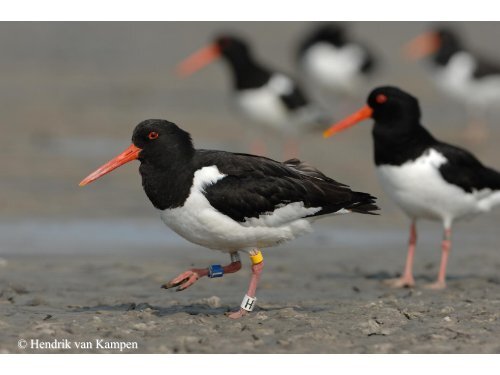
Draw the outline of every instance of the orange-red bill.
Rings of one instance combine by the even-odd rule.
[[[435,52],[439,49],[441,41],[439,35],[435,32],[427,32],[416,37],[406,44],[404,48],[404,54],[407,58],[411,60],[415,60],[420,59],[431,54]]]
[[[212,44],[201,49],[194,53],[183,61],[178,65],[176,71],[178,76],[184,77],[190,75],[199,70],[220,56],[220,48],[216,44]]]
[[[370,118],[373,112],[373,109],[367,105],[356,112],[333,125],[323,133],[324,138],[327,138],[348,128],[352,126],[365,119]]]
[[[112,171],[120,166],[133,160],[138,159],[139,153],[143,150],[139,148],[132,144],[125,150],[120,154],[93,172],[80,182],[78,186],[84,186],[94,181],[104,175]]]

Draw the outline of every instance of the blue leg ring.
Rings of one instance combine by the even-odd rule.
[[[210,265],[208,268],[209,274],[208,272],[208,277],[211,278],[221,277],[224,275],[224,271],[222,266],[218,264],[213,264],[215,265]]]

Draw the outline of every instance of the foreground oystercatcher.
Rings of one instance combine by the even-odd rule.
[[[311,102],[297,82],[285,73],[270,69],[255,59],[248,42],[240,37],[232,35],[222,35],[214,39],[212,44],[194,53],[178,65],[177,71],[180,76],[186,76],[190,75],[216,59],[221,58],[226,61],[232,74],[233,82],[233,95],[237,106],[243,115],[254,123],[270,127],[288,136],[310,131],[318,131],[331,122],[330,116],[315,103]],[[288,146],[293,149],[289,154],[296,153],[296,143]]]
[[[406,45],[405,50],[407,57],[414,59],[428,57],[433,82],[444,92],[451,97],[465,104],[470,116],[474,121],[475,130],[481,132],[485,131],[477,121],[484,120],[487,110],[500,104],[500,61],[496,61],[486,58],[468,49],[456,32],[449,28],[441,27],[420,35],[415,38]]]
[[[297,58],[300,68],[317,84],[333,92],[352,95],[356,93],[362,84],[374,70],[375,58],[373,54],[364,44],[351,40],[344,27],[337,23],[321,24],[306,36],[299,45],[297,53]]]
[[[311,222],[320,216],[342,214],[351,212],[373,214],[378,208],[374,202],[376,198],[366,193],[351,191],[349,187],[326,176],[314,167],[295,159],[282,163],[263,157],[219,151],[194,149],[190,135],[173,123],[163,120],[147,120],[140,123],[133,132],[132,145],[119,155],[92,173],[81,182],[79,186],[84,186],[126,163],[138,159],[141,164],[139,168],[145,192],[154,206],[161,211],[161,217],[165,224],[181,236],[193,243],[230,254],[231,262],[228,266],[213,265],[208,268],[188,270],[165,284],[164,288],[186,289],[203,276],[220,277],[225,273],[233,273],[242,268],[238,251],[248,252],[252,262],[252,275],[248,291],[243,300],[240,310],[229,315],[232,319],[241,317],[254,308],[257,283],[263,268],[263,259],[260,249],[277,245],[295,238],[311,230]]]
[[[500,203],[500,173],[485,166],[470,153],[460,148],[441,142],[433,137],[420,123],[420,110],[418,100],[406,92],[394,87],[379,87],[370,93],[365,107],[331,127],[323,134],[327,137],[350,127],[364,119],[371,118],[375,120],[373,131],[375,162],[378,174],[384,188],[389,195],[411,219],[411,225],[408,255],[403,276],[390,282],[395,287],[414,286],[414,280],[412,272],[413,259],[416,243],[416,223],[418,219],[440,220],[444,227],[441,264],[437,281],[429,286],[436,289],[445,288],[446,268],[451,245],[451,230],[453,222],[460,219],[469,218],[489,210]]]

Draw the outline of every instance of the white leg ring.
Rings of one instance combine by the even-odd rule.
[[[241,304],[241,308],[249,312],[253,311],[254,307],[256,303],[257,298],[255,297],[251,297],[247,295],[245,295]]]

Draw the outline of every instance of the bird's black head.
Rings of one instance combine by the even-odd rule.
[[[419,156],[425,150],[435,142],[433,136],[421,125],[420,120],[421,114],[418,99],[398,88],[389,86],[375,88],[370,94],[367,101],[367,107],[372,109],[372,117],[375,121],[372,133],[374,144],[374,157],[376,165],[400,165]]]
[[[418,101],[416,98],[396,87],[390,86],[382,86],[374,89],[369,95],[367,101],[368,106],[373,110],[371,116],[375,121],[375,123],[382,126],[395,127],[399,126],[403,123],[407,123],[410,125],[414,123],[419,123],[421,114]]]
[[[230,61],[237,64],[245,61],[249,59],[251,55],[249,44],[243,39],[239,37],[232,35],[227,34],[223,34],[215,37],[214,43],[218,48],[220,52],[221,56]]]
[[[163,120],[150,119],[152,120],[146,120],[137,125],[133,132],[132,143],[128,148],[111,160],[103,165],[80,182],[80,186],[86,185],[119,167],[134,160],[139,160],[141,164],[140,170],[142,175],[144,170],[153,171],[164,171],[177,168],[190,161],[195,151],[189,134],[178,127],[173,123]]]
[[[440,27],[435,30],[435,32],[439,41],[439,46],[432,58],[435,63],[439,65],[446,65],[452,56],[456,53],[462,50],[462,44],[456,32],[449,28]]]
[[[141,149],[138,159],[143,163],[163,167],[177,159],[184,159],[189,158],[193,155],[194,150],[190,134],[180,128],[175,124],[166,120],[158,119],[148,119],[138,124],[133,132],[132,141],[135,146]]]
[[[369,94],[366,105],[350,116],[333,125],[323,133],[327,137],[344,130],[352,126],[365,119],[372,118],[376,121],[374,131],[384,133],[391,137],[398,133],[409,133],[415,128],[419,126],[420,114],[420,110],[418,102],[416,98],[398,88],[390,86],[377,87]]]
[[[269,79],[270,75],[269,70],[260,63],[254,59],[249,45],[244,39],[230,34],[223,34],[215,38],[214,45],[217,49],[219,54],[228,64],[232,73],[234,87],[239,90],[256,88],[265,84]]]
[[[355,125],[365,119],[372,118],[376,121],[372,131],[375,148],[375,163],[379,165],[384,164],[399,165],[419,154],[435,141],[431,134],[420,124],[420,111],[419,104],[416,98],[398,88],[390,86],[377,87],[369,94],[366,105],[358,111],[335,124],[324,133],[325,138]]]
[[[398,165],[419,153],[435,141],[432,136],[421,124],[420,121],[421,114],[418,99],[396,87],[386,86],[374,89],[370,94],[367,101],[368,106],[372,111],[371,117],[376,121],[372,130],[372,134],[374,142],[375,162],[377,165],[390,163]]]

